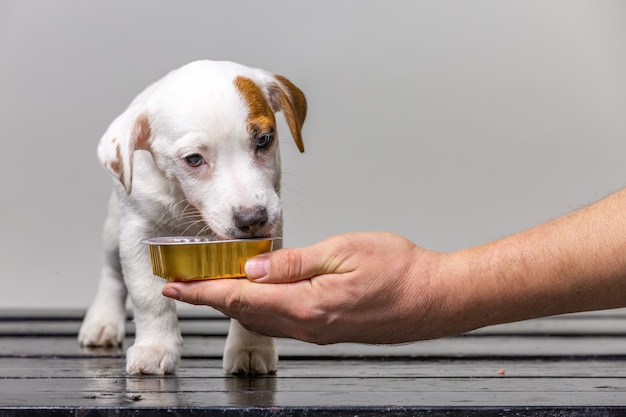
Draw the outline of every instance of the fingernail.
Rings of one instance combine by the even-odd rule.
[[[261,278],[267,275],[269,268],[269,259],[265,255],[260,255],[255,257],[248,260],[245,265],[245,271],[248,278],[253,280]]]
[[[163,289],[162,294],[167,297],[172,299],[179,300],[181,299],[181,295],[179,291],[175,288],[170,286],[165,286]]]

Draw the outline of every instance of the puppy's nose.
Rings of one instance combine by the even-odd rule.
[[[247,235],[254,235],[265,227],[268,221],[268,216],[267,209],[262,206],[256,206],[254,207],[244,207],[237,210],[233,213],[234,222],[239,231]]]

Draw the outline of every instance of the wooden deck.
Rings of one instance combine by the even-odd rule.
[[[82,312],[62,311],[0,311],[0,416],[170,416],[191,415],[246,416],[269,415],[343,416],[406,415],[449,416],[619,416],[626,415],[626,309],[562,316],[487,328],[466,335],[433,341],[389,347],[342,344],[321,347],[290,340],[279,340],[280,359],[278,375],[266,377],[236,377],[223,374],[220,361],[228,320],[214,314],[182,313],[181,322],[185,344],[181,367],[175,376],[125,376],[123,350],[80,350],[76,340]],[[127,346],[132,342],[133,325],[129,320]]]

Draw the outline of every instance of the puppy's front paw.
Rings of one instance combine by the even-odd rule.
[[[90,309],[87,313],[83,321],[79,332],[78,339],[81,346],[92,347],[114,347],[121,346],[124,338],[126,317],[125,312],[114,312],[108,311],[103,313],[97,309]]]
[[[161,375],[175,372],[178,366],[181,352],[179,348],[168,348],[163,345],[145,345],[134,345],[129,348],[126,355],[126,372],[131,375],[142,374]]]
[[[269,341],[260,345],[254,346],[241,346],[234,343],[229,346],[228,341],[224,354],[223,363],[223,367],[226,372],[233,374],[254,375],[275,374],[277,369],[278,355],[272,338]]]

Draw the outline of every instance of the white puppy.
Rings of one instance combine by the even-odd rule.
[[[116,179],[103,234],[105,257],[96,298],[88,310],[79,333],[79,343],[84,346],[120,346],[124,337],[126,295],[131,295],[136,331],[135,344],[127,350],[126,371],[130,374],[161,374],[174,372],[179,362],[182,344],[174,302],[160,295],[164,281],[152,274],[148,249],[139,242],[145,238],[176,235],[208,235],[218,239],[227,239],[278,236],[282,234],[282,214],[279,196],[280,180],[280,160],[274,112],[282,111],[299,150],[303,151],[301,129],[307,111],[304,94],[286,78],[230,62],[196,61],[173,71],[138,95],[126,110],[114,120],[100,141],[98,149],[99,159]],[[278,358],[273,339],[249,332],[232,319],[224,355],[224,368],[227,372],[264,374],[275,372]]]

